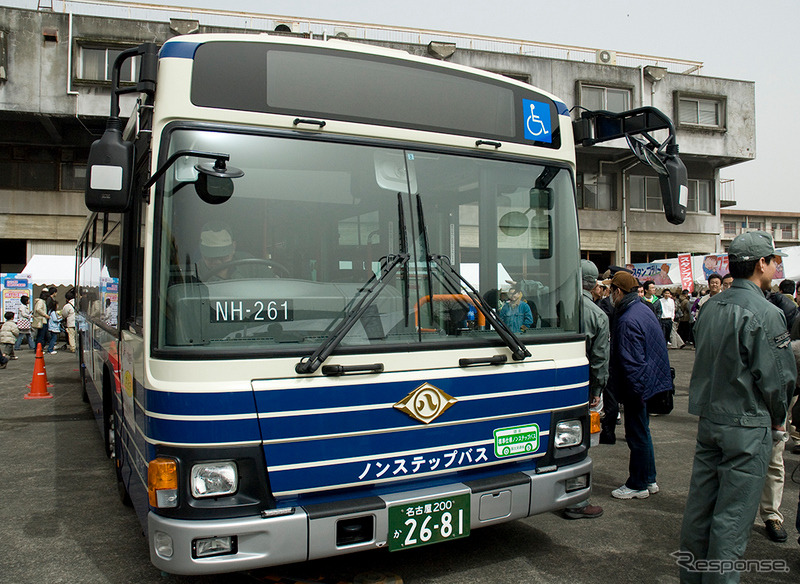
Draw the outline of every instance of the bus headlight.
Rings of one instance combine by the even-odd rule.
[[[563,448],[575,446],[581,444],[583,439],[582,432],[582,425],[580,420],[565,420],[560,422],[556,425],[555,434],[555,444],[556,448]]]
[[[235,493],[238,488],[238,476],[236,464],[232,462],[218,462],[197,464],[192,467],[190,480],[192,496],[196,498],[217,497]]]

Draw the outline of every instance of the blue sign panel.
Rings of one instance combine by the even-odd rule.
[[[523,99],[524,131],[524,135],[526,139],[535,141],[552,143],[552,126],[551,121],[550,108],[547,103],[531,100]]]

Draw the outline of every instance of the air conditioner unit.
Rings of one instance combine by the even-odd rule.
[[[357,35],[357,30],[354,28],[336,27],[334,30],[334,37],[345,39],[350,38],[355,38]]]
[[[617,60],[617,55],[615,51],[605,50],[596,50],[596,61],[598,64],[615,65]]]
[[[274,21],[274,31],[281,33],[294,33],[298,32],[299,28],[299,22],[284,22]]]

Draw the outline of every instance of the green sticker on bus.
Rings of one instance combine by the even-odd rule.
[[[499,458],[521,454],[532,453],[537,451],[539,447],[539,435],[540,433],[538,424],[530,424],[515,427],[496,429],[494,431],[494,440],[495,456]]]

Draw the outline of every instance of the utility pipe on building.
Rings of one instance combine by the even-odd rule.
[[[623,237],[623,248],[622,246],[623,263],[630,263],[628,239],[627,206],[628,208],[628,190],[626,176],[629,171],[638,166],[639,162],[635,162],[622,170],[622,213],[621,218]],[[645,209],[646,207],[646,191],[645,193]]]

